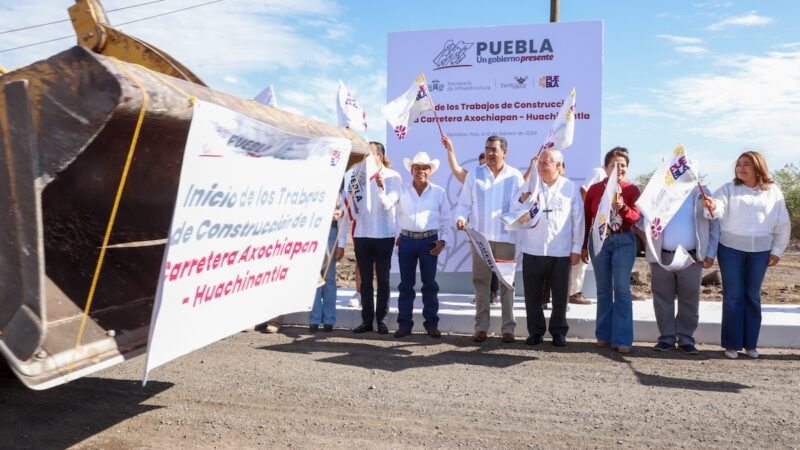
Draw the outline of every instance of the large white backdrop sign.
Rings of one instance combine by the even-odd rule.
[[[185,149],[177,199],[152,318],[145,373],[170,360],[281,314],[310,309],[316,289],[338,192],[351,147],[348,139],[329,137],[310,138],[292,135],[212,103],[198,102],[195,109]]]
[[[392,99],[401,94],[420,73],[424,73],[444,132],[452,138],[460,164],[469,170],[474,168],[488,136],[496,134],[508,139],[509,149],[506,161],[524,172],[539,149],[564,100],[572,88],[576,89],[576,122],[573,145],[565,150],[566,174],[570,179],[582,181],[588,172],[600,162],[603,26],[599,21],[419,31],[390,33],[388,37],[388,81],[387,98]],[[446,188],[451,206],[455,205],[461,185],[448,168],[446,152],[440,142],[439,131],[432,113],[428,113],[410,125],[405,138],[400,140],[389,130],[387,148],[390,158],[397,163],[423,149],[442,161],[442,167],[433,177],[432,181]],[[457,233],[456,242],[448,246],[439,258],[440,268],[445,272],[468,271],[472,268],[465,233]],[[403,173],[407,181],[411,175]]]

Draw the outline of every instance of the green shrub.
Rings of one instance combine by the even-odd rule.
[[[791,162],[779,170],[773,173],[773,177],[780,186],[783,193],[792,223],[792,237],[796,238],[800,238],[800,169]]]

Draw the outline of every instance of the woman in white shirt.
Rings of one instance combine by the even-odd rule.
[[[746,151],[737,159],[734,179],[717,190],[712,197],[705,200],[707,218],[720,220],[720,240],[717,254],[723,283],[723,308],[721,341],[726,357],[733,359],[738,357],[738,351],[744,348],[748,357],[758,359],[757,344],[761,322],[760,290],[768,266],[773,266],[778,263],[789,241],[790,233],[790,221],[782,192],[770,177],[764,156],[755,151]]]

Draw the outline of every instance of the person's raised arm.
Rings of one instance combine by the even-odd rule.
[[[468,171],[462,167],[460,165],[457,160],[452,142],[448,136],[442,135],[441,141],[443,145],[447,151],[447,155],[448,163],[454,176],[463,184],[466,178]]]

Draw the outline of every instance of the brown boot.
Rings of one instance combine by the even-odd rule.
[[[586,305],[593,303],[585,297],[581,291],[570,296],[569,297],[568,302],[573,304],[577,304]]]

